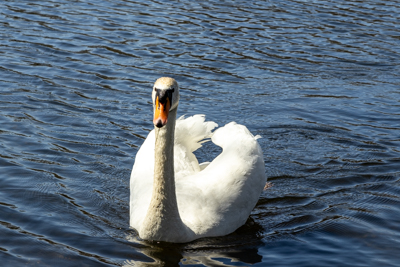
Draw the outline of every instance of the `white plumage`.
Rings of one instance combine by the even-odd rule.
[[[135,163],[132,170],[130,185],[131,189],[130,206],[130,225],[138,231],[140,236],[145,239],[173,242],[188,242],[201,237],[220,236],[229,234],[245,223],[251,211],[256,204],[266,182],[265,169],[262,152],[257,140],[258,136],[254,137],[245,126],[232,122],[212,132],[217,125],[213,122],[206,122],[203,114],[186,118],[180,117],[176,122],[173,152],[174,175],[170,175],[175,182],[176,200],[168,201],[162,191],[173,190],[162,186],[156,190],[153,186],[156,180],[154,164],[163,159],[157,159],[157,150],[155,146],[156,140],[156,131],[165,129],[165,127],[151,131],[136,156]],[[213,143],[221,147],[223,151],[211,163],[199,164],[193,152],[200,147],[203,140],[210,137]],[[173,79],[165,86],[156,82],[155,87],[169,88],[174,84],[177,91],[177,83]],[[162,184],[167,183],[163,179],[168,173],[160,174]],[[174,123],[174,118],[168,116],[168,123]],[[170,111],[170,115],[176,115],[176,110]],[[159,204],[151,204],[152,198],[158,198],[153,202]],[[171,155],[166,154],[162,157],[167,158]],[[173,212],[175,207],[177,203],[177,212]]]

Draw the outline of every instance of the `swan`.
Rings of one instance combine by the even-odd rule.
[[[152,92],[152,96],[154,115],[154,129],[149,134],[137,153],[130,178],[130,226],[136,230],[140,238],[144,240],[183,243],[192,241],[199,238],[221,236],[230,234],[245,223],[257,202],[266,182],[265,168],[262,151],[257,141],[260,136],[253,136],[245,126],[232,122],[212,132],[218,125],[210,121],[206,122],[204,115],[195,115],[187,118],[181,117],[176,120],[178,104],[180,97],[178,84],[173,78],[163,77],[156,80]],[[200,164],[193,153],[207,138],[211,138],[212,142],[221,147],[222,151],[213,161]]]

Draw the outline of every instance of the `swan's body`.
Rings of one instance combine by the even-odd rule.
[[[147,240],[152,240],[172,242],[188,242],[201,237],[222,236],[232,232],[245,223],[255,205],[266,182],[265,170],[261,148],[253,135],[248,131],[246,127],[235,123],[230,123],[212,133],[211,132],[217,125],[213,122],[205,122],[203,115],[197,115],[185,119],[181,118],[176,121],[177,104],[179,97],[178,84],[171,78],[160,78],[155,84],[153,94],[153,103],[155,103],[155,130],[151,131],[137,154],[131,175],[130,220],[130,225],[138,231],[140,237]],[[192,152],[201,146],[200,141],[210,137],[213,143],[223,148],[223,152],[210,163],[199,164],[195,156]],[[167,119],[162,114],[158,117],[158,99],[168,102],[169,106],[160,102],[162,111],[164,106],[168,106]],[[160,94],[160,90],[170,90],[174,89],[170,102],[165,100],[165,93]]]

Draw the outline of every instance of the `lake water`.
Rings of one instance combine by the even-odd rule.
[[[167,1],[87,1],[83,0],[31,1],[4,0],[0,12],[0,258],[2,266],[149,266],[281,266],[399,266],[400,259],[400,1]],[[263,150],[267,176],[272,186],[264,192],[245,226],[225,237],[203,239],[187,244],[168,244],[143,242],[129,226],[129,177],[136,153],[153,126],[150,93],[153,82],[160,76],[170,76],[177,79],[182,89],[178,115],[205,114],[207,119],[222,125],[231,121],[246,125],[253,134],[261,135],[260,144]],[[213,158],[220,151],[208,143],[197,154],[201,161]]]

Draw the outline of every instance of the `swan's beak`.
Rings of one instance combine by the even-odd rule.
[[[162,101],[165,103],[163,103],[159,101],[159,97],[157,95],[156,100],[154,112],[154,117],[153,122],[156,127],[160,128],[167,124],[168,116],[171,105],[170,98],[168,97],[166,97],[165,101]]]

